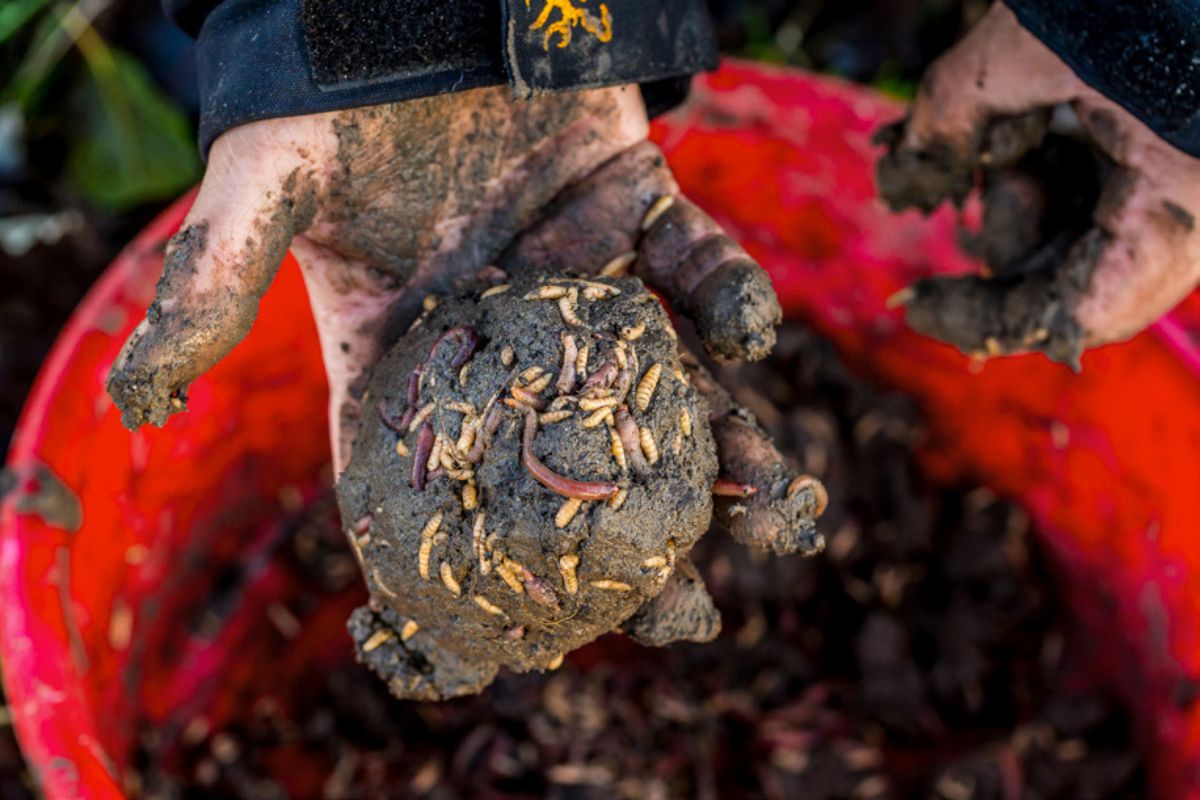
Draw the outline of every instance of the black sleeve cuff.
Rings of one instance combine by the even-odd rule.
[[[1170,144],[1191,155],[1200,157],[1200,1],[1192,0],[1004,0],[1025,28],[1055,52],[1082,80],[1130,112]]]
[[[223,0],[205,17],[196,41],[201,105],[200,146],[204,155],[220,133],[247,122],[405,100],[508,82],[517,96],[636,82],[679,88],[678,78],[716,66],[715,38],[702,0],[531,0],[386,0]]]

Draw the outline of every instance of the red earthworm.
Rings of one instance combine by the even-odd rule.
[[[520,386],[513,386],[509,388],[513,398],[520,405],[532,408],[538,410],[542,410],[545,406],[544,401],[537,395]]]
[[[381,400],[377,407],[379,415],[383,424],[390,430],[402,436],[407,435],[407,429],[409,420],[403,420],[398,422],[390,418],[386,410],[386,402]],[[406,418],[410,415],[406,412],[405,416]],[[408,407],[412,410],[412,405]]]
[[[548,608],[556,610],[560,607],[557,594],[547,580],[535,575],[526,568],[522,568],[522,581],[530,598],[535,602]]]
[[[550,490],[562,496],[584,500],[607,500],[617,493],[619,488],[616,484],[600,482],[584,482],[568,478],[553,471],[539,460],[533,453],[533,443],[537,428],[537,415],[531,408],[525,411],[525,419],[523,435],[523,463],[525,467],[536,480]]]
[[[481,461],[486,449],[490,444],[491,440],[501,421],[501,408],[493,407],[484,419],[481,429],[477,434],[471,449],[468,454],[467,459],[471,464],[476,464]]]
[[[717,478],[714,482],[712,488],[712,493],[718,496],[747,498],[753,496],[758,492],[758,488],[750,484],[738,482],[730,479]]]
[[[461,367],[478,348],[480,340],[478,333],[472,326],[455,326],[447,330],[436,339],[428,352],[425,362],[425,367],[431,364],[439,347],[444,341],[453,340],[458,341],[458,348],[450,359],[449,366],[454,369]]]
[[[605,387],[609,387],[617,375],[617,368],[616,363],[610,360],[606,360],[594,373],[587,378],[584,384],[585,390],[596,386]]]
[[[406,394],[407,408],[399,424],[403,430],[397,432],[403,435],[406,433],[409,426],[419,407],[419,385],[422,372],[422,368],[419,366],[413,370],[410,376]]]
[[[427,420],[421,428],[416,441],[414,452],[411,479],[412,488],[418,491],[423,491],[427,476],[427,462],[433,447],[435,438],[432,424]]]
[[[627,405],[620,405],[615,414],[616,431],[623,447],[627,459],[635,472],[642,473],[649,467],[642,450],[638,426],[629,411]]]
[[[555,390],[558,395],[568,394],[574,386],[576,381],[575,359],[578,354],[578,349],[573,336],[567,334],[562,337],[563,348],[563,364],[555,384]]]

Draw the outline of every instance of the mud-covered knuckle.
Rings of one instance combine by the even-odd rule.
[[[642,142],[609,159],[584,178],[561,191],[548,205],[539,221],[521,232],[496,261],[499,266],[513,273],[533,271],[597,271],[612,259],[637,249],[640,222],[658,197],[674,195],[678,188],[660,150],[652,143]]]
[[[721,631],[720,614],[697,569],[688,559],[679,562],[659,594],[641,606],[638,611],[621,626],[627,634],[643,645],[658,647],[681,641],[702,643],[714,641]]]
[[[912,285],[905,316],[907,324],[916,331],[948,343],[971,355],[992,356],[1033,351],[1043,352],[1052,360],[1076,366],[1089,336],[1076,317],[1080,301],[1089,291],[1096,268],[1112,239],[1106,232],[1096,228],[1081,236],[1072,246],[1063,261],[1052,268],[1031,274],[988,279],[977,276],[931,277]]]
[[[824,511],[827,500],[824,488],[816,479],[795,474],[768,436],[745,410],[736,407],[728,413],[713,420],[713,432],[717,445],[722,477],[753,486],[755,493],[746,497],[714,497],[714,517],[737,541],[748,546],[782,555],[794,553],[813,554],[824,549],[824,539],[815,523]]]
[[[760,266],[748,258],[737,258],[726,262],[707,274],[689,295],[685,309],[697,326],[697,331],[709,353],[719,360],[758,360],[767,356],[776,342],[776,327],[782,322],[782,310],[767,274]]]
[[[915,208],[927,214],[948,199],[960,207],[974,186],[974,159],[969,148],[955,145],[945,140],[935,140],[917,147],[903,144],[903,137],[896,137],[890,147],[876,164],[876,182],[880,197],[893,211]]]

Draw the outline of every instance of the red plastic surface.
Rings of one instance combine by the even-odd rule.
[[[214,726],[261,695],[285,696],[324,664],[350,657],[341,622],[360,595],[356,589],[311,612],[321,619],[285,645],[273,632],[265,609],[302,591],[276,558],[283,514],[329,482],[325,384],[303,287],[294,264],[285,264],[248,339],[190,391],[190,413],[174,417],[165,429],[126,433],[102,388],[106,370],[152,296],[164,240],[178,227],[190,199],[186,197],[166,212],[114,263],[65,328],[31,395],[10,453],[10,467],[26,478],[0,512],[0,658],[20,740],[49,797],[120,797],[138,719],[156,721],[173,731],[201,714]],[[1151,776],[1157,796],[1200,796],[1200,714],[1173,701],[1181,680],[1200,673],[1196,612],[1200,605],[1200,297],[1194,295],[1154,330],[1130,342],[1087,354],[1082,376],[1033,356],[979,364],[906,330],[882,301],[915,275],[970,268],[956,247],[952,216],[888,215],[873,198],[870,132],[902,112],[898,106],[859,88],[798,73],[731,63],[696,86],[695,103],[654,127],[685,191],[728,227],[770,271],[789,315],[805,318],[835,340],[854,366],[917,397],[928,412],[930,439],[923,458],[931,475],[950,480],[973,476],[1025,504],[1057,553],[1081,628],[1075,646],[1135,702],[1139,731],[1153,756]],[[83,525],[73,534],[14,504],[35,487],[37,467],[45,466],[81,501]],[[215,620],[196,618],[195,606],[222,570],[233,566],[253,576]],[[320,783],[320,764],[288,764],[293,787]]]

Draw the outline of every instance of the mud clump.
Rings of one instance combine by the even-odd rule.
[[[477,286],[439,300],[376,366],[366,394],[364,420],[351,462],[337,485],[343,518],[351,526],[372,599],[352,616],[350,627],[361,659],[387,681],[393,694],[401,698],[438,699],[476,692],[490,683],[501,665],[517,671],[554,669],[565,654],[637,617],[630,630],[641,641],[706,640],[716,636],[720,623],[711,600],[684,558],[709,525],[717,464],[706,404],[683,373],[668,315],[636,278],[586,280],[563,277],[527,277],[496,286]],[[668,602],[652,603],[669,585]]]

